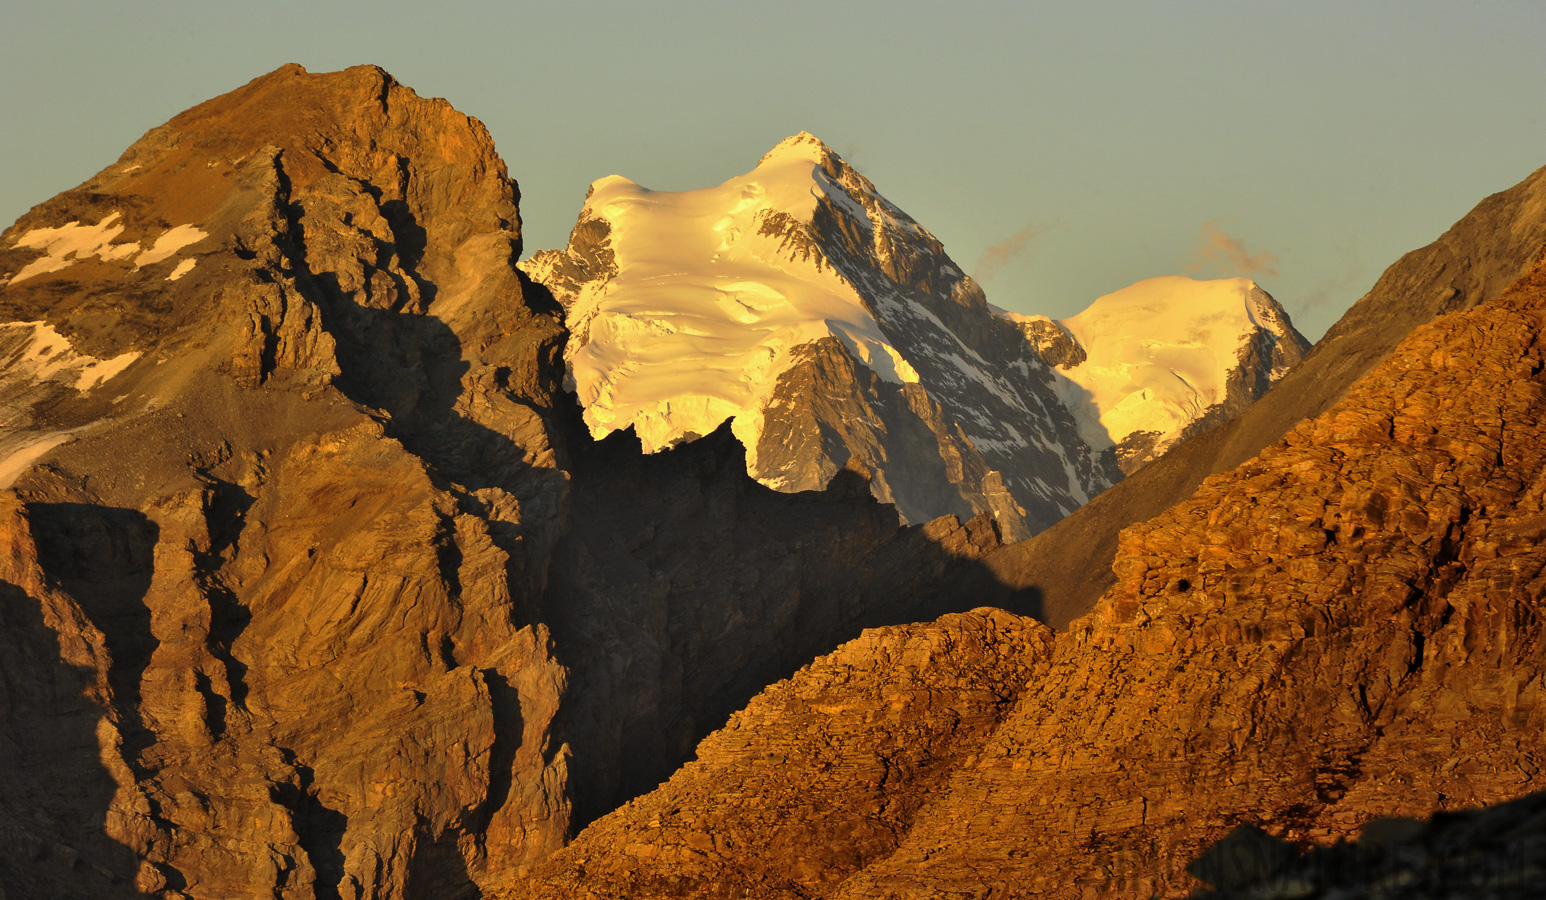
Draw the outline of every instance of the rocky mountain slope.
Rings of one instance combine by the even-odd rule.
[[[1190,507],[1131,535],[1120,590],[1073,635],[983,605],[1034,601],[1005,593],[1004,516],[946,517],[904,528],[867,463],[836,469],[823,490],[785,493],[755,482],[733,423],[650,455],[633,426],[599,440],[562,384],[568,311],[519,272],[518,192],[479,123],[367,66],[323,76],[290,65],[172,119],[83,186],[42,204],[0,235],[0,892],[9,897],[469,898],[499,893],[866,895],[975,887],[976,871],[1103,885],[1105,859],[1137,885],[1184,886],[1178,875],[1117,864],[1201,850],[1261,794],[1264,826],[1289,837],[1334,835],[1389,797],[1436,806],[1513,795],[1535,783],[1537,664],[1530,575],[1538,510],[1533,388],[1488,405],[1499,383],[1536,384],[1536,299],[1522,292],[1429,339],[1330,426],[1314,425],[1246,476],[1217,481]],[[848,233],[863,226],[835,192],[766,238],[811,245],[844,280],[943,271],[944,261],[860,177],[808,146],[807,174],[873,214],[872,245]],[[887,320],[811,345],[810,368],[858,374],[884,347],[1029,347],[1021,333],[977,302],[903,292],[946,329],[905,334]],[[604,223],[583,219],[557,271],[578,285],[612,258]],[[1415,767],[1405,786],[1375,777],[1398,757]],[[1528,198],[1488,221],[1530,223]],[[1236,516],[1209,532],[1188,516]],[[1506,252],[1465,277],[1509,265]]]
[[[550,294],[520,277],[518,195],[482,126],[438,100],[424,100],[372,66],[319,76],[290,65],[172,119],[86,184],[37,207],[0,237],[0,705],[0,892],[17,897],[471,898],[560,846],[579,825],[659,782],[758,690],[869,627],[937,616],[1000,535],[990,517],[903,528],[857,473],[842,474],[824,491],[788,496],[750,481],[742,448],[725,432],[646,458],[628,433],[594,444],[561,382],[565,324]]]
[[[869,633],[765,692],[699,747],[698,757],[656,791],[596,822],[505,896],[854,898],[1174,895],[1193,886],[1187,863],[1243,822],[1290,842],[1324,843],[1351,835],[1375,816],[1416,816],[1507,800],[1546,787],[1546,632],[1543,628],[1546,496],[1546,251],[1537,251],[1535,271],[1497,298],[1417,328],[1337,404],[1233,471],[1207,479],[1192,499],[1123,534],[1114,587],[1064,634],[992,609]]]
[[[1281,381],[1234,418],[1212,430],[1200,432],[1035,538],[1009,547],[985,561],[993,573],[983,588],[1011,587],[1001,602],[1005,605],[1033,602],[1038,615],[1058,628],[1086,613],[1114,581],[1111,566],[1122,529],[1157,515],[1190,496],[1207,476],[1231,469],[1281,438],[1300,421],[1324,412],[1345,394],[1350,385],[1380,363],[1413,328],[1446,313],[1467,309],[1494,298],[1529,270],[1534,255],[1546,241],[1546,171],[1543,167],[1514,187],[1485,199],[1432,244],[1409,253],[1396,262]]]
[[[6,737],[0,802],[8,828],[0,880],[15,896],[404,896],[467,882],[487,865],[509,871],[560,846],[570,826],[563,747],[549,739],[567,675],[530,607],[562,511],[565,481],[550,428],[563,323],[526,293],[510,263],[520,252],[516,193],[483,128],[442,101],[421,99],[372,67],[319,77],[292,65],[185,113],[147,135],[93,180],[34,209],[0,237],[0,316],[14,322],[6,375],[4,543]]]
[[[538,253],[522,267],[553,290],[568,311],[570,377],[594,436],[633,426],[647,453],[707,434],[726,421],[747,450],[748,472],[780,491],[819,490],[844,467],[866,475],[877,498],[896,505],[907,522],[989,513],[1012,540],[1042,530],[1121,477],[1118,467],[1133,470],[1190,427],[1207,427],[1234,414],[1295,362],[1305,346],[1276,302],[1252,285],[1175,280],[1167,291],[1128,289],[1066,323],[996,312],[935,239],[819,140],[804,133],[780,142],[750,173],[709,189],[679,193],[651,191],[616,175],[593,184],[567,249]],[[1147,331],[1147,345],[1129,338]]]

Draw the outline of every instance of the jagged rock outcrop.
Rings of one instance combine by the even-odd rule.
[[[886,632],[874,633],[771,689],[701,746],[700,759],[659,790],[599,820],[506,896],[713,897],[1151,896],[1183,894],[1195,884],[1185,866],[1238,824],[1251,824],[1289,842],[1322,844],[1351,836],[1374,817],[1419,816],[1508,800],[1546,787],[1539,761],[1546,755],[1546,550],[1540,542],[1546,509],[1546,253],[1538,253],[1536,270],[1498,298],[1417,328],[1337,405],[1234,471],[1207,479],[1192,499],[1124,533],[1115,584],[1092,613],[1052,640],[985,642],[1021,657],[1018,666],[972,654],[888,651]],[[842,682],[897,658],[895,716],[872,715],[863,729],[846,725],[849,710],[867,710],[868,681]],[[933,647],[978,647],[981,624],[947,617],[928,627]],[[967,744],[917,763],[904,746],[939,747],[928,735],[961,722]],[[1003,690],[1023,677],[1020,695],[973,707],[986,683]],[[874,782],[851,775],[878,769],[903,775]],[[791,783],[763,790],[781,772]],[[934,759],[953,771],[933,775]]]
[[[727,419],[746,450],[749,474],[785,493],[821,489],[842,469],[863,470],[876,497],[897,507],[906,522],[921,523],[950,513],[963,520],[987,513],[1012,540],[1043,530],[1121,476],[1110,453],[1090,448],[1056,392],[1056,376],[1015,326],[991,312],[980,288],[954,264],[938,241],[818,139],[803,133],[780,142],[752,172],[714,188],[680,193],[656,192],[614,175],[592,185],[567,249],[540,252],[521,265],[564,304],[573,337],[565,351],[586,421],[595,437],[632,426],[649,452],[707,435]]]
[[[1376,283],[1276,385],[1237,416],[1217,428],[1192,435],[1161,458],[1134,472],[1044,533],[999,552],[985,561],[994,574],[978,590],[991,591],[1001,584],[1009,588],[993,603],[1011,608],[1032,596],[1043,619],[1058,628],[1086,613],[1114,582],[1110,563],[1116,555],[1119,531],[1188,498],[1205,477],[1233,468],[1275,442],[1303,419],[1321,414],[1341,398],[1352,384],[1385,358],[1412,329],[1443,314],[1470,308],[1492,299],[1527,272],[1536,253],[1546,241],[1546,169],[1540,169],[1514,187],[1485,199],[1434,243],[1409,253],[1389,268]]]
[[[34,209],[0,237],[0,317],[13,321],[6,377],[4,550],[6,736],[0,804],[7,825],[0,885],[19,896],[467,897],[490,869],[511,872],[562,844],[570,828],[565,749],[551,738],[567,672],[552,656],[548,629],[531,614],[565,501],[551,417],[564,329],[550,302],[525,290],[511,263],[520,251],[516,192],[483,127],[439,100],[423,100],[373,66],[317,76],[291,65],[172,119],[89,182]]]

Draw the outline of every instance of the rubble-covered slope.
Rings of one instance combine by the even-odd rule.
[[[1018,663],[974,653],[986,616],[934,622],[925,649],[891,649],[906,633],[874,632],[766,692],[699,748],[699,760],[657,791],[596,822],[507,896],[736,897],[1148,896],[1185,893],[1194,883],[1184,866],[1236,825],[1248,822],[1288,841],[1322,843],[1350,835],[1375,816],[1411,816],[1502,801],[1543,788],[1546,553],[1540,542],[1546,502],[1546,254],[1533,273],[1496,299],[1419,327],[1333,407],[1233,471],[1207,479],[1192,499],[1123,534],[1114,585],[1091,614],[1051,641],[989,640]],[[865,673],[895,667],[884,681],[895,698],[875,706]],[[939,729],[962,735],[961,745],[938,744]],[[778,791],[757,787],[782,777]]]
[[[1059,628],[1087,612],[1113,582],[1111,567],[1120,531],[1188,498],[1206,476],[1232,468],[1274,443],[1302,420],[1320,414],[1341,398],[1350,385],[1384,359],[1412,329],[1439,316],[1493,299],[1528,270],[1534,256],[1546,242],[1546,169],[1540,169],[1512,188],[1486,198],[1431,245],[1412,251],[1387,269],[1376,283],[1276,385],[1237,416],[1214,429],[1195,433],[1041,535],[1006,548],[986,561],[994,574],[988,586],[1004,585],[1020,596],[1034,596],[1039,617]]]

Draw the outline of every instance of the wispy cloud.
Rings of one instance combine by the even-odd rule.
[[[999,269],[1023,254],[1031,247],[1032,242],[1046,230],[1036,225],[1030,225],[1000,242],[986,248],[976,261],[972,275],[976,281],[981,282],[993,278]]]
[[[1225,234],[1215,220],[1202,224],[1194,260],[1187,268],[1194,272],[1210,267],[1238,276],[1251,277],[1262,275],[1273,277],[1278,275],[1278,257],[1269,251],[1250,252],[1241,239]]]

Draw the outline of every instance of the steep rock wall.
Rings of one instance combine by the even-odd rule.
[[[76,854],[104,883],[79,887],[77,895],[355,897],[473,895],[487,867],[515,871],[563,843],[570,827],[565,748],[550,740],[566,677],[532,608],[563,510],[564,482],[549,426],[563,326],[510,267],[520,248],[516,193],[482,126],[438,100],[423,100],[371,66],[321,77],[292,65],[155,128],[94,180],[33,210],[0,238],[0,313],[92,359],[129,359],[119,371],[92,384],[20,352],[6,373],[30,398],[3,425],[8,446],[46,447],[15,464],[7,532],[15,615],[36,602],[47,612],[7,655],[43,653],[51,630],[66,648],[60,676],[93,686],[74,700],[73,778],[42,798],[18,786],[0,796],[22,840]],[[83,222],[110,224],[98,253],[56,258],[57,239]],[[6,773],[20,783],[59,771],[58,762],[28,751]],[[43,726],[53,711],[41,697],[14,708],[8,732]],[[12,854],[0,878],[25,895],[39,871]],[[4,668],[16,696],[35,695],[20,664]]]

